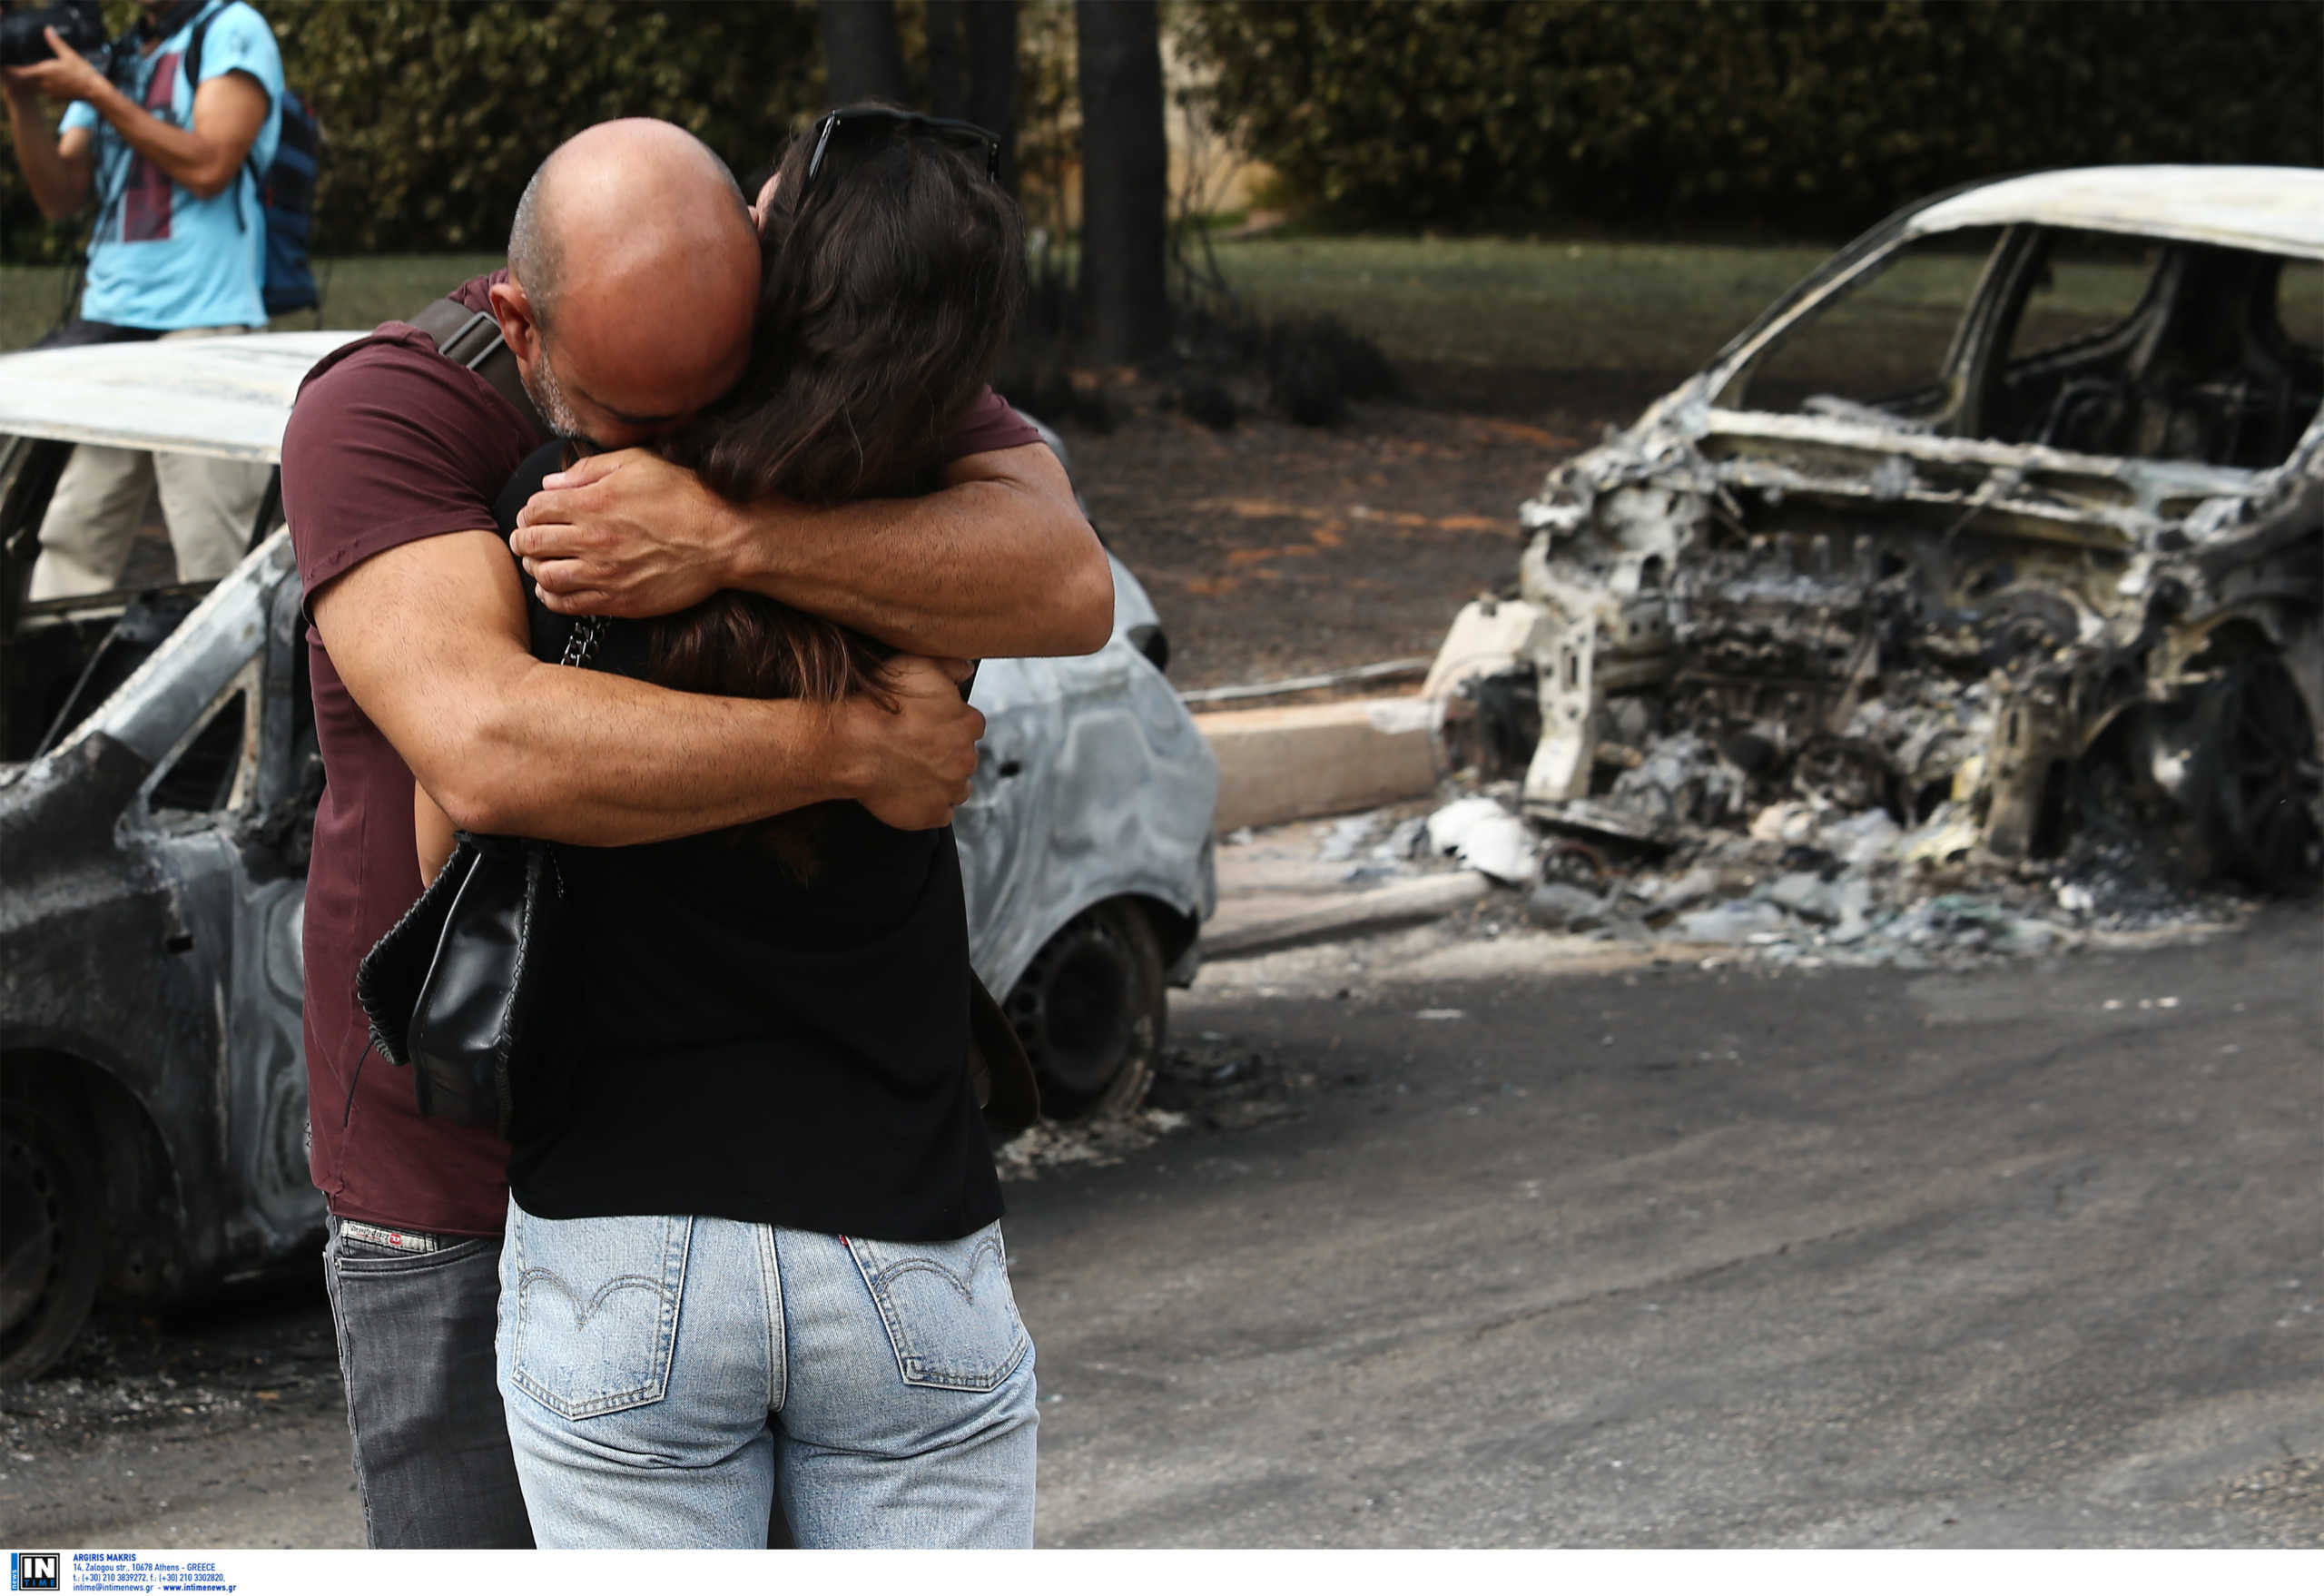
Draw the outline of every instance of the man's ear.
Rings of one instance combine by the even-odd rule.
[[[487,291],[492,311],[505,340],[522,367],[529,368],[538,364],[541,355],[541,333],[524,288],[512,278],[492,285]]]

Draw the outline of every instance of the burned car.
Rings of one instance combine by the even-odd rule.
[[[0,358],[0,1380],[36,1374],[66,1349],[100,1290],[166,1303],[299,1256],[319,1239],[322,1206],[307,1176],[300,935],[307,850],[322,775],[312,723],[300,584],[274,494],[261,507],[248,557],[215,585],[156,585],[65,600],[23,601],[42,516],[69,450],[85,442],[272,461],[298,381],[345,333],[304,333],[44,351]],[[972,695],[990,721],[972,797],[957,813],[975,965],[1024,1035],[1052,1113],[1069,1118],[1139,1094],[1162,1042],[1167,982],[1190,980],[1215,891],[1210,836],[1216,766],[1159,666],[1167,649],[1143,589],[1116,563],[1116,631],[1102,651],[1080,659],[986,661]]]
[[[2172,872],[2281,890],[2312,881],[2319,862],[2319,743],[2324,703],[2324,171],[2121,166],[2034,174],[1970,186],[1903,210],[1833,257],[1625,431],[1556,468],[1521,515],[1528,535],[1512,600],[1472,606],[1459,626],[1497,636],[1505,670],[1471,685],[1476,724],[1544,827],[1608,848],[1663,846],[1689,829],[1745,823],[1779,798],[1837,813],[1885,809],[1933,855],[2026,866],[2102,835],[2147,837]]]

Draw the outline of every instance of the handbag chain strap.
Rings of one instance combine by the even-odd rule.
[[[592,664],[598,648],[604,626],[604,616],[590,616],[578,618],[566,642],[560,661],[563,665],[586,668]]]

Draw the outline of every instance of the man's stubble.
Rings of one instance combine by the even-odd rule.
[[[555,374],[544,340],[541,359],[530,371],[519,367],[520,382],[543,421],[556,438],[591,453],[599,448],[586,433]]]

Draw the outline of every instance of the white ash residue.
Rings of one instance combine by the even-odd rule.
[[[2178,884],[2144,839],[2089,826],[2061,859],[2012,863],[1984,854],[1965,794],[1921,793],[1922,813],[1908,820],[1896,813],[1911,800],[1854,806],[1811,784],[1775,797],[1748,781],[1728,752],[1689,732],[1649,740],[1603,799],[1568,806],[1570,818],[1529,818],[1540,842],[1540,874],[1524,891],[1527,915],[1544,929],[1602,940],[1697,946],[1718,957],[1733,951],[1778,963],[1925,966],[2070,951],[2097,938],[2211,929],[2238,923],[2260,905],[2232,888]],[[1960,694],[1940,713],[1852,726],[1850,731],[1891,747],[1900,765],[1949,758],[1935,744],[1983,735],[1982,703]],[[1516,795],[1502,783],[1440,811],[1462,835],[1477,827],[1488,806],[1515,819]]]
[[[1070,1124],[1040,1121],[995,1148],[995,1162],[1003,1181],[1038,1179],[1043,1171],[1071,1166],[1102,1166],[1120,1163],[1126,1157],[1187,1127],[1192,1122],[1188,1115],[1164,1108],[1147,1108],[1124,1115]]]

